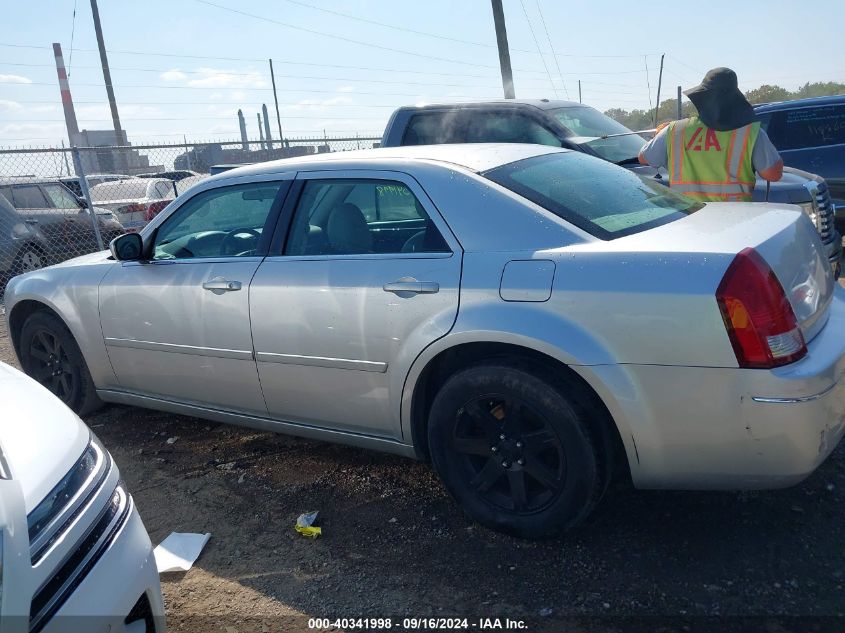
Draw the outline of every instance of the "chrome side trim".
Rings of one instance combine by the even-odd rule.
[[[385,373],[388,366],[386,362],[381,362],[334,358],[298,355],[263,352],[256,352],[255,357],[258,362],[276,363],[312,366],[340,369]]]
[[[97,390],[98,396],[106,402],[135,406],[196,417],[208,420],[272,432],[281,433],[323,441],[349,445],[396,454],[415,459],[420,459],[413,446],[392,438],[332,429],[305,424],[215,409],[195,404],[171,401],[157,397],[115,390]]]
[[[823,391],[814,395],[799,397],[752,397],[753,401],[762,403],[785,404],[793,404],[813,401],[822,398],[834,389],[838,385],[835,383]]]
[[[243,360],[253,360],[252,350],[236,350],[165,343],[106,337],[105,340],[106,346],[113,347],[127,348],[183,354]]]

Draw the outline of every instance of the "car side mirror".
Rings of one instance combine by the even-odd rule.
[[[141,259],[143,251],[143,241],[140,235],[136,233],[126,233],[115,238],[110,242],[109,247],[113,258],[118,261],[135,261]]]
[[[84,209],[88,209],[88,205],[85,199],[82,197],[77,196],[77,201],[80,208],[81,209],[86,210]]]

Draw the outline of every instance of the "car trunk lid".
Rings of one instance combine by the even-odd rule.
[[[670,252],[707,253],[722,255],[736,255],[746,248],[753,248],[765,261],[775,274],[786,294],[805,339],[809,342],[824,326],[834,289],[833,274],[824,254],[824,249],[818,233],[809,218],[797,207],[789,205],[753,203],[709,203],[695,213],[671,223],[607,243],[615,248]],[[732,260],[726,258],[726,266]]]

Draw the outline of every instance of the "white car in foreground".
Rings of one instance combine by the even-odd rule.
[[[87,427],[68,408],[42,386],[11,367],[0,363],[0,399],[3,403],[3,414],[0,420],[0,622],[4,633],[15,631],[61,631],[163,633],[165,629],[163,602],[149,536],[111,457]]]

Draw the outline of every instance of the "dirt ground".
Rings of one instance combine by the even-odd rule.
[[[485,616],[523,620],[528,630],[732,630],[832,630],[843,630],[845,604],[845,451],[842,447],[806,482],[789,490],[748,493],[639,492],[620,485],[611,490],[587,525],[566,539],[527,543],[470,524],[450,498],[428,465],[387,455],[127,407],[110,406],[85,419],[114,455],[155,545],[173,531],[210,532],[213,537],[191,571],[161,577],[171,631],[306,631],[309,617],[392,617],[397,630],[404,617],[467,617],[471,628],[482,628]],[[319,510],[324,537],[311,541],[292,530],[296,517],[305,510]],[[16,365],[4,327],[0,324],[0,360]]]

